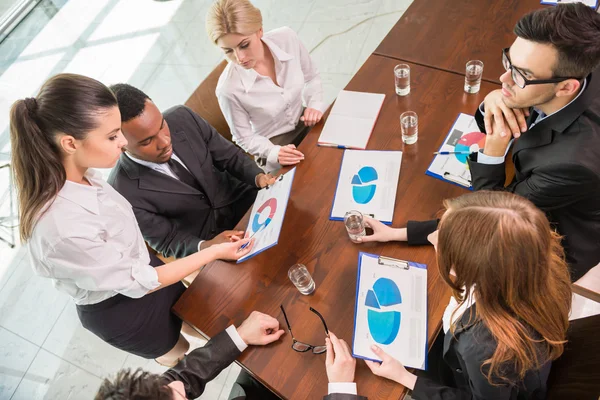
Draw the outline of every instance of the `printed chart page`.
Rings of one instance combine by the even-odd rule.
[[[460,152],[460,154],[436,155],[432,163],[428,169],[426,174],[442,179],[453,182],[465,187],[471,187],[471,174],[468,165],[467,159],[470,152],[476,152],[484,147],[486,134],[480,132],[475,119],[473,116],[461,113],[456,120],[439,151],[450,152]]]
[[[402,156],[402,151],[373,151],[345,150],[341,167],[330,219],[335,220],[342,220],[346,212],[356,210],[364,214],[371,214],[374,218],[386,223],[392,223],[396,194],[400,172]]]
[[[258,193],[250,215],[249,223],[244,237],[254,237],[255,241],[252,251],[247,255],[239,259],[238,263],[243,261],[277,244],[284,218],[295,173],[295,167],[285,174],[280,176],[273,186],[261,189]]]
[[[365,149],[377,119],[386,94],[367,93],[342,90],[339,94],[329,115],[318,141],[319,145],[329,145],[340,146],[348,148]]]
[[[381,361],[371,350],[371,345],[376,345],[408,367],[425,369],[427,350],[427,270],[424,264],[410,263],[408,269],[388,259],[382,259],[383,265],[379,264],[380,256],[360,252],[359,263],[355,315],[355,325],[353,343],[353,355],[358,358]]]

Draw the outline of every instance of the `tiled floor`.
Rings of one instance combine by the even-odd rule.
[[[221,59],[221,54],[207,39],[204,29],[204,16],[212,0],[44,0],[0,46],[0,166],[10,149],[8,127],[8,109],[16,99],[34,95],[47,77],[60,72],[76,72],[96,78],[107,84],[129,82],[147,92],[162,109],[184,102],[203,79]],[[138,367],[157,372],[165,370],[153,362],[121,352],[104,343],[81,327],[73,304],[67,296],[56,291],[49,281],[34,275],[23,248],[10,249],[0,241],[0,399],[92,399],[103,377],[125,367]],[[332,101],[413,0],[253,0],[262,12],[266,30],[286,25],[297,31],[309,50],[331,34],[312,54],[320,69],[327,101]],[[210,383],[201,399],[226,399],[240,368],[234,364]],[[0,174],[0,217],[7,209],[6,200],[7,178]]]

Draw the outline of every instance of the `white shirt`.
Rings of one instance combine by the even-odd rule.
[[[450,329],[451,325],[458,319],[461,318],[465,311],[475,303],[475,298],[472,289],[467,295],[465,302],[463,302],[460,306],[454,296],[451,296],[449,303],[444,311],[442,320],[444,332],[447,333]]]
[[[169,176],[177,180],[180,180],[178,176],[173,172],[167,163],[156,163],[139,159],[131,155],[127,152],[124,154],[133,161],[139,164],[147,167],[151,169]],[[176,156],[174,151],[171,156],[174,160],[178,162],[185,168],[189,171],[186,165]]]
[[[66,181],[56,198],[37,222],[27,246],[35,273],[41,276],[51,278],[56,289],[69,294],[78,305],[95,304],[112,297],[119,293],[132,298],[140,298],[151,290],[160,286],[157,274],[153,267],[149,265],[150,258],[131,206],[128,201],[102,180],[100,172],[88,170],[85,175],[92,186]]]
[[[246,69],[235,63],[229,63],[221,75],[217,84],[216,93],[222,112],[230,127],[233,139],[241,148],[252,155],[267,159],[266,171],[271,171],[279,168],[278,155],[280,147],[273,144],[269,139],[294,130],[302,112],[303,96],[307,107],[324,112],[327,106],[323,103],[323,93],[320,75],[308,52],[294,31],[287,27],[283,27],[264,34],[262,40],[268,47],[273,55],[278,86],[268,77],[260,75],[253,69]]]
[[[479,153],[477,156],[477,162],[484,164],[488,164],[493,165],[502,164],[505,160],[506,155],[512,144],[514,140],[512,138],[505,152],[504,156],[490,156],[483,153],[483,149],[479,149]],[[574,99],[566,105],[560,109],[548,115],[544,114],[541,110],[534,108],[534,109],[538,114],[538,116],[534,122],[528,127],[529,131],[535,125],[539,123],[544,119],[559,112],[575,101],[582,94],[585,89],[587,85],[587,77],[583,83],[582,88]],[[479,107],[480,112],[485,115],[483,108],[483,101]]]

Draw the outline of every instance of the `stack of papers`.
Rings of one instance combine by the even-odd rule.
[[[342,90],[338,96],[330,113],[318,141],[318,145],[325,146],[365,150],[367,145],[385,98],[385,94],[381,94],[357,92]]]

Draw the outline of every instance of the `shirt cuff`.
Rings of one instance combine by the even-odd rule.
[[[140,298],[147,294],[150,291],[159,287],[160,283],[158,280],[158,275],[154,267],[146,264],[132,266],[132,277],[134,280],[129,287],[122,290],[118,290],[117,292],[125,296],[132,298]]]
[[[248,346],[243,340],[237,331],[237,330],[234,325],[230,325],[226,330],[226,331],[240,352],[243,352]]]
[[[197,250],[198,252],[201,251],[201,247],[202,243],[206,242],[204,241],[206,240],[200,240],[198,244]]]
[[[328,394],[336,393],[357,395],[357,390],[356,383],[354,382],[338,382],[336,383],[329,383],[328,386]]]
[[[269,152],[267,156],[267,162],[265,166],[266,173],[267,172],[272,172],[277,170],[281,168],[281,166],[278,161],[278,155],[281,148],[282,147],[278,145],[274,145]]]
[[[484,102],[482,102],[479,106],[479,110],[482,115],[485,115],[484,106]]]
[[[307,108],[312,108],[317,110],[323,113],[325,112],[328,106],[328,105],[321,101],[311,101],[307,106]]]
[[[502,156],[491,156],[484,154],[482,150],[479,150],[479,152],[477,155],[477,162],[481,164],[496,165],[504,163],[506,157]]]
[[[255,186],[260,189],[260,186],[258,180],[259,176],[263,173],[262,172],[258,174],[257,174],[255,178]]]

